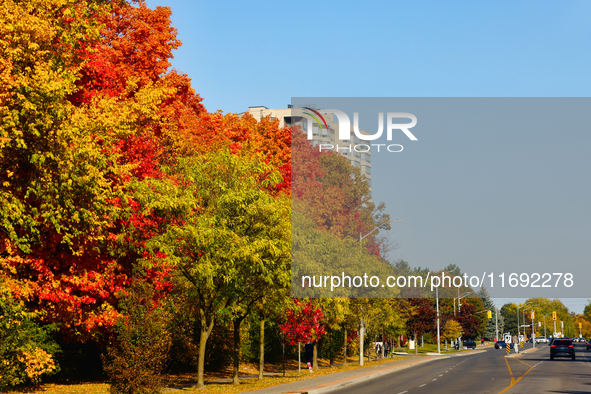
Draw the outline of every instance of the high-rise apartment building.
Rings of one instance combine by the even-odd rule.
[[[364,144],[353,132],[352,126],[350,132],[350,138],[346,140],[340,140],[338,131],[339,125],[334,121],[332,113],[323,113],[321,109],[317,109],[323,116],[327,123],[328,129],[324,124],[320,125],[315,121],[310,118],[301,115],[301,109],[294,110],[291,106],[281,109],[272,109],[262,106],[249,107],[248,111],[255,119],[260,120],[265,116],[269,116],[273,119],[278,119],[280,123],[280,127],[297,125],[301,127],[304,132],[308,130],[308,122],[312,122],[312,132],[313,136],[312,143],[315,146],[323,145],[322,150],[331,150],[335,151],[346,158],[353,166],[359,168],[361,172],[367,178],[371,190],[371,151],[363,152],[363,149],[354,149],[354,146]],[[368,134],[365,130],[359,130],[363,134]],[[332,145],[332,149],[328,148]]]

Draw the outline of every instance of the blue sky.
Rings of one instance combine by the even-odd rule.
[[[148,6],[169,6],[172,10],[172,21],[184,46],[174,52],[173,67],[188,74],[196,91],[204,98],[204,104],[209,111],[244,112],[249,106],[262,105],[272,108],[283,108],[295,97],[589,97],[591,90],[589,66],[591,62],[591,1],[500,1],[494,2],[440,1],[395,2],[390,1],[338,2],[270,2],[150,0]],[[564,299],[565,304],[580,314],[587,300]],[[410,263],[413,252],[405,251]]]
[[[448,1],[382,2],[378,1],[296,2],[255,1],[251,2],[221,1],[149,0],[148,5],[153,8],[157,5],[171,6],[173,23],[183,44],[175,53],[174,66],[191,77],[195,88],[202,96],[209,111],[221,109],[225,112],[243,112],[248,106],[264,105],[270,108],[284,107],[292,97],[331,96],[374,97],[529,96],[588,96],[591,86],[588,66],[591,62],[591,1],[498,1],[492,2]]]

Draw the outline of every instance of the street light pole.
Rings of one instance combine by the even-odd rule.
[[[364,351],[363,347],[364,347],[363,339],[364,331],[364,323],[362,317],[360,320],[360,348],[359,352],[360,352],[359,360],[360,366],[364,365],[363,355]],[[360,251],[361,253],[362,247],[362,240],[380,228],[381,225],[378,225],[378,226],[368,233],[363,236],[361,232],[359,234],[359,245]],[[401,220],[395,220],[394,223],[401,222],[403,221]],[[387,223],[386,221],[385,223],[381,223],[383,224]]]
[[[361,251],[362,241],[364,239],[371,234],[380,228],[380,226],[378,226],[371,231],[363,236],[361,232],[359,234],[360,249]],[[396,220],[392,223],[395,223],[402,222],[402,220]],[[384,224],[383,222],[382,224]]]
[[[440,322],[439,309],[438,287],[436,287],[436,303],[437,323],[437,353],[440,354]]]

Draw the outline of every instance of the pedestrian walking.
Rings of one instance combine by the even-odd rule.
[[[304,345],[306,359],[308,368],[309,368],[310,373],[313,373],[312,363],[313,361],[313,356],[315,341],[312,341]]]

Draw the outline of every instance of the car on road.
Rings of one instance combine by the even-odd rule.
[[[476,348],[476,342],[473,340],[464,340],[463,342],[463,346],[467,348],[477,349]]]
[[[536,337],[536,338],[535,342],[538,343],[544,343],[548,342],[547,338],[545,337]]]
[[[496,350],[500,348],[503,349],[506,349],[506,342],[504,341],[497,341],[494,346]],[[512,342],[510,345],[510,349],[512,349],[514,348],[514,344]]]
[[[574,362],[575,358],[575,351],[573,343],[571,339],[561,338],[557,338],[553,340],[553,341],[550,347],[550,359],[553,361],[555,357],[566,357],[571,358]]]
[[[589,340],[586,345],[586,350],[590,350],[591,348],[591,340]]]
[[[475,349],[476,347],[476,342],[473,340],[463,340],[463,347],[466,348],[470,348]],[[459,344],[457,342],[455,345],[455,349],[457,350],[459,348]]]

